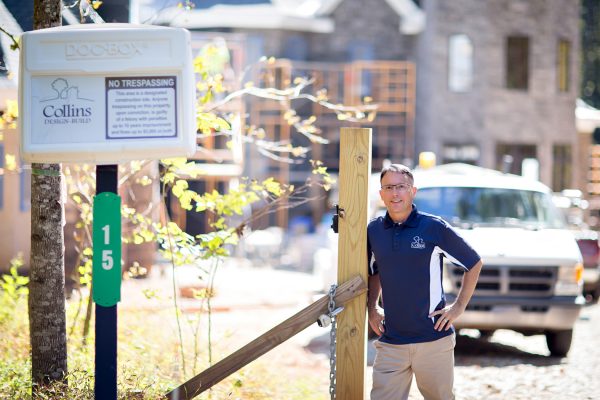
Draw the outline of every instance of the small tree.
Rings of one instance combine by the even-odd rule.
[[[253,220],[283,207],[291,207],[310,200],[307,194],[309,185],[318,184],[328,190],[332,181],[320,161],[313,161],[313,174],[320,178],[310,180],[305,186],[295,187],[269,178],[259,181],[245,178],[238,187],[226,193],[197,193],[189,189],[187,179],[204,175],[202,167],[182,158],[162,160],[161,186],[163,194],[172,193],[185,210],[212,213],[212,231],[195,236],[187,234],[164,214],[164,223],[157,222],[127,205],[122,207],[122,215],[133,227],[131,235],[124,238],[124,243],[158,242],[162,254],[172,261],[173,267],[208,259],[213,261],[209,269],[199,272],[211,283],[221,260],[229,254],[229,248],[237,243],[245,227]],[[33,365],[32,372],[34,385],[63,378],[67,372],[66,349],[62,207],[60,165],[32,164],[32,241],[30,297],[30,327]],[[282,162],[291,162],[300,157],[305,157],[309,149],[287,143],[269,141],[261,129],[253,127],[244,132],[234,132],[229,121],[240,116],[218,112],[221,107],[234,99],[247,96],[279,101],[284,109],[287,123],[312,142],[323,143],[315,117],[301,118],[292,107],[293,100],[302,99],[316,103],[335,112],[341,120],[354,121],[374,118],[376,105],[349,107],[328,102],[326,91],[321,89],[316,96],[304,92],[312,83],[311,79],[299,78],[284,88],[262,88],[249,83],[242,89],[228,91],[221,101],[213,102],[214,94],[223,91],[223,78],[207,59],[214,52],[209,50],[195,61],[196,72],[199,77],[197,87],[200,93],[196,119],[199,137],[243,135],[242,141],[259,147],[262,154]],[[91,287],[91,206],[95,191],[93,169],[85,165],[65,167],[68,195],[78,208],[80,220],[76,225],[81,230],[77,236],[79,255],[78,269],[81,285]],[[132,162],[120,183],[128,179],[144,185],[153,183],[151,177],[139,175],[145,162]],[[60,17],[60,1],[36,1],[36,15]],[[242,215],[244,208],[259,202],[264,205],[251,216],[232,226],[228,225],[228,217]],[[210,304],[211,287],[205,293],[198,293],[197,297]],[[84,326],[88,326],[91,315],[91,298],[88,303]],[[262,67],[273,64],[274,59],[264,59],[259,62]],[[186,374],[184,351],[181,343],[182,371]],[[194,355],[199,351],[194,342]],[[11,115],[17,113],[5,113],[4,119]],[[84,328],[84,342],[88,331]],[[181,313],[176,309],[178,321]]]
[[[158,242],[160,250],[165,258],[171,260],[174,273],[176,266],[187,264],[198,264],[198,260],[210,260],[206,269],[199,267],[199,274],[207,283],[208,288],[204,291],[196,293],[196,297],[208,306],[210,327],[210,301],[214,276],[223,258],[229,256],[229,248],[236,245],[245,228],[252,220],[260,218],[283,207],[293,207],[311,200],[308,189],[312,185],[319,185],[327,191],[333,182],[321,162],[312,160],[313,178],[298,188],[269,177],[260,181],[244,178],[236,188],[223,193],[216,192],[199,193],[190,189],[187,179],[196,179],[204,175],[204,167],[184,158],[161,159],[160,185],[163,196],[161,208],[164,223],[160,223],[127,205],[122,207],[122,215],[131,230],[130,236],[124,237],[124,243]],[[224,90],[221,76],[217,73],[209,73],[205,68],[204,58],[200,57],[195,60],[201,91],[197,114],[197,124],[199,137],[222,136],[231,137],[243,133],[233,131],[229,122],[234,116],[220,114],[219,109],[228,102],[241,96],[250,96],[281,101],[287,108],[287,122],[299,132],[317,142],[322,142],[314,117],[303,120],[296,115],[290,104],[293,99],[308,99],[338,112],[344,118],[367,118],[364,107],[348,107],[330,104],[323,92],[318,98],[302,92],[311,84],[309,79],[299,79],[291,86],[283,89],[263,88],[247,85],[244,89],[230,91],[219,103],[209,103],[214,95]],[[85,286],[90,285],[91,261],[93,250],[91,246],[91,208],[94,191],[93,169],[87,166],[66,166],[68,194],[80,214],[79,231],[75,236],[78,241],[77,248],[81,250],[78,270],[81,275],[79,282]],[[166,196],[171,193],[183,210],[211,214],[211,231],[194,236],[189,235],[169,219],[166,209]],[[244,136],[244,142],[258,146],[266,156],[285,162],[291,162],[307,153],[307,149],[293,146],[286,143],[271,143],[259,129],[250,129]],[[152,179],[144,173],[146,161],[131,163],[121,170],[121,182],[145,185],[152,184]],[[178,311],[177,292],[173,286],[173,294],[180,334],[181,364],[183,375],[187,374],[181,331],[182,314]],[[88,297],[84,325],[84,342],[87,334],[91,312],[91,303]],[[187,322],[193,325],[194,336],[198,337],[199,319],[190,318]],[[251,215],[245,215],[243,211],[256,204],[262,205]],[[192,369],[196,371],[199,349],[194,342],[194,365]],[[264,59],[257,64],[261,66],[270,65],[274,60]],[[211,347],[209,340],[208,352],[209,364],[211,360]],[[236,216],[237,222],[232,225],[230,219]],[[374,105],[366,108],[373,113]]]

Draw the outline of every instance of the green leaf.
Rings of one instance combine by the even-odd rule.
[[[236,233],[232,233],[231,235],[226,238],[225,243],[228,244],[237,245],[239,242],[239,237]]]
[[[221,230],[226,229],[225,220],[224,218],[219,218],[217,221],[212,224],[214,228]]]
[[[188,187],[189,186],[186,180],[179,180],[177,181],[176,181],[172,189],[172,193],[177,197],[181,197],[183,193]]]
[[[159,298],[156,290],[149,289],[145,289],[141,291],[147,299]]]
[[[154,232],[148,229],[144,229],[139,232],[139,233],[147,243],[155,239],[155,237]]]
[[[28,284],[29,282],[29,278],[24,276],[18,276],[16,279],[16,284],[20,286],[24,286]]]
[[[282,193],[281,184],[275,181],[273,177],[269,177],[269,178],[263,181],[262,183],[265,189],[269,192],[279,197]]]
[[[230,130],[231,128],[230,124],[228,122],[221,118],[216,118],[214,122],[214,128],[218,131],[223,131]]]
[[[176,175],[172,172],[168,172],[163,175],[162,180],[165,184],[172,184],[175,180],[176,179]]]

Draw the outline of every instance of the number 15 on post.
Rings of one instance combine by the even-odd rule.
[[[121,214],[120,210],[121,200],[118,195],[108,192],[104,192],[94,196],[93,215],[93,269],[92,273],[93,293],[93,300],[99,305],[106,307],[115,306],[120,300],[121,276]]]

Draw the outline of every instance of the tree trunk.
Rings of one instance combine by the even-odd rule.
[[[34,11],[33,28],[34,30],[47,28],[60,26],[62,25],[61,10],[61,0],[34,0]]]
[[[33,383],[43,384],[53,380],[61,380],[67,372],[66,327],[64,283],[63,228],[63,205],[61,195],[61,187],[60,164],[32,164],[31,199],[31,257],[29,301],[30,336],[32,356],[32,377]]]
[[[66,322],[64,284],[64,240],[63,231],[64,217],[63,200],[61,194],[62,183],[61,168],[60,164],[32,164],[31,197],[31,254],[29,300],[30,337],[32,358],[32,380],[34,393],[43,385],[56,380],[62,380],[67,372]],[[34,30],[61,25],[61,0],[34,0]]]

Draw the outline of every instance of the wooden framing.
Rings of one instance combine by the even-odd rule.
[[[280,59],[265,66],[255,77],[255,81],[261,86],[271,86],[281,89],[293,82],[296,77],[304,77],[314,79],[313,84],[306,89],[307,93],[317,96],[319,90],[326,89],[329,102],[351,106],[361,105],[368,97],[372,98],[371,102],[378,106],[375,120],[354,123],[355,127],[368,127],[373,129],[372,146],[372,165],[374,169],[381,169],[385,160],[397,160],[401,162],[414,159],[415,139],[414,131],[416,90],[416,69],[414,63],[406,61],[357,61],[350,63],[337,63],[303,62]],[[307,144],[313,148],[310,158],[323,161],[324,165],[333,172],[339,169],[339,133],[342,126],[347,125],[348,121],[340,121],[334,112],[319,105],[305,104],[297,110],[303,119],[313,115],[318,119],[317,125],[322,131],[322,137],[328,140],[329,144]],[[248,125],[263,127],[267,137],[273,140],[297,141],[283,117],[284,110],[278,101],[254,99],[248,103],[249,114]],[[267,160],[266,176],[272,176],[287,183],[293,176],[300,177],[303,173],[284,163],[277,163]],[[277,213],[277,219],[271,222],[285,228],[287,223],[287,209]],[[326,211],[325,203],[312,206],[315,221],[319,220]],[[257,228],[269,225],[267,221],[263,221]]]

